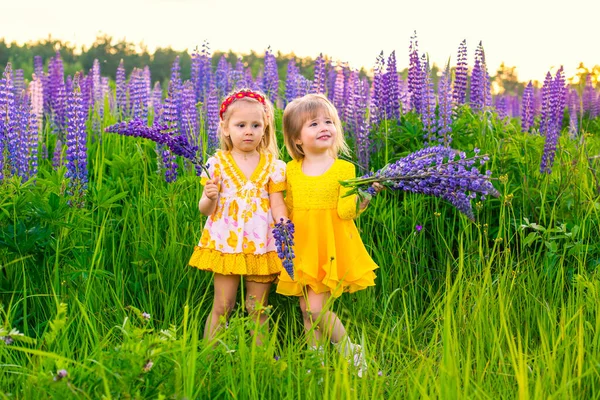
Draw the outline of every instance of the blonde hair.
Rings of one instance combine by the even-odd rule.
[[[271,153],[275,159],[279,158],[279,151],[276,138],[276,130],[274,118],[274,109],[272,104],[263,93],[249,89],[238,89],[226,96],[228,97],[242,91],[258,93],[264,98],[265,105],[261,104],[258,100],[250,97],[245,97],[234,100],[227,108],[223,115],[218,129],[220,148],[227,151],[232,150],[233,145],[230,137],[224,135],[224,131],[223,127],[227,125],[236,107],[236,103],[243,102],[252,103],[258,105],[264,112],[264,134],[257,148],[260,153]]]
[[[338,133],[330,152],[332,157],[337,158],[338,154],[349,155],[349,148],[344,138],[342,126],[338,113],[334,105],[323,94],[308,94],[300,98],[295,99],[286,106],[283,116],[283,132],[285,145],[290,156],[296,160],[302,160],[305,156],[302,146],[296,143],[300,137],[301,131],[304,124],[310,119],[316,118],[319,111],[323,111],[331,118]]]

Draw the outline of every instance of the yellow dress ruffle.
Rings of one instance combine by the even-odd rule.
[[[262,282],[261,277],[264,277],[264,282],[269,282],[273,280],[272,275],[281,273],[281,261],[278,257],[276,252],[270,252],[263,254],[246,254],[242,253],[230,254],[211,249],[203,248],[196,246],[194,251],[189,261],[189,265],[202,270],[206,270],[225,275],[252,275],[253,281]]]
[[[294,281],[285,271],[280,274],[277,290],[279,294],[298,296],[303,295],[305,287],[309,287],[316,293],[330,292],[336,298],[344,292],[354,292],[374,285],[375,275],[374,270],[379,268],[371,258],[362,241],[353,220],[357,216],[356,205],[356,196],[343,197],[345,190],[339,185],[339,181],[352,178],[355,174],[353,165],[343,160],[336,160],[330,169],[321,176],[305,176],[301,170],[301,163],[294,161],[287,164],[287,193],[286,200],[291,212],[290,216],[295,225],[294,252],[295,252],[294,267],[295,277]]]

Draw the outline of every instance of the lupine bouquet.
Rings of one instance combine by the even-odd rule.
[[[273,232],[279,258],[283,261],[283,266],[292,279],[294,279],[293,259],[295,257],[293,249],[294,243],[294,223],[290,220],[285,221],[281,217],[280,222],[276,223]]]
[[[485,155],[479,155],[479,149],[474,149],[475,155],[468,158],[465,153],[445,146],[435,146],[422,149],[383,167],[378,171],[353,179],[339,182],[342,186],[351,188],[347,195],[357,194],[362,198],[369,198],[377,193],[372,184],[377,183],[385,188],[435,196],[448,201],[471,220],[475,218],[470,201],[479,195],[482,201],[488,195],[498,197],[499,193],[493,186],[491,182],[491,171],[481,173],[477,167],[485,164],[489,158]]]
[[[209,177],[208,166],[204,164],[202,158],[198,153],[198,146],[191,145],[184,135],[175,136],[170,133],[174,130],[165,124],[156,123],[149,127],[145,121],[136,118],[131,120],[117,123],[106,128],[105,131],[111,133],[117,133],[126,136],[139,137],[149,139],[159,144],[167,146],[173,154],[181,156],[187,159],[196,166],[198,172],[204,171]]]

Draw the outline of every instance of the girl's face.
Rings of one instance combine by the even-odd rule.
[[[243,101],[239,101],[229,106],[231,107],[229,119],[221,122],[223,134],[231,139],[233,149],[238,152],[245,153],[253,153],[259,145],[263,137],[265,130],[265,112],[261,105],[257,103]]]
[[[315,116],[312,116],[307,119],[302,126],[299,139],[295,142],[303,147],[302,148],[305,154],[321,154],[326,152],[332,148],[336,142],[338,133],[333,120],[327,113],[320,109]]]

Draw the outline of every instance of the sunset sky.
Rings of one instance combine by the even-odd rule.
[[[357,4],[350,1],[305,0],[301,2],[280,1],[172,0],[105,0],[98,2],[67,0],[24,0],[3,6],[3,21],[0,27],[0,37],[20,43],[53,37],[79,46],[92,44],[97,35],[107,34],[118,40],[123,39],[137,44],[143,42],[151,51],[157,47],[171,47],[177,50],[192,49],[208,40],[211,49],[247,53],[251,50],[261,53],[269,46],[276,52],[293,53],[301,57],[315,57],[322,53],[335,60],[348,62],[351,67],[371,69],[379,52],[383,51],[386,57],[395,49],[399,70],[408,66],[408,48],[412,31],[417,31],[420,53],[426,52],[433,62],[443,66],[450,58],[454,65],[458,45],[463,39],[467,40],[469,66],[472,66],[475,49],[479,41],[483,42],[490,75],[494,75],[501,62],[509,66],[516,66],[519,80],[543,80],[545,73],[563,65],[567,76],[572,76],[581,61],[589,67],[600,63],[597,17],[600,13],[600,1],[584,0],[564,3],[560,8],[540,0],[507,0],[501,1],[469,0],[449,1],[435,0],[410,2],[373,0]]]

